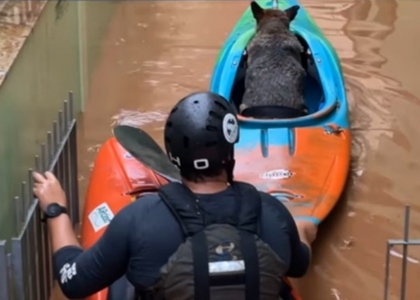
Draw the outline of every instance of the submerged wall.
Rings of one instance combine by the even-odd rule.
[[[57,117],[57,113],[70,90],[74,91],[76,112],[80,112],[88,94],[90,75],[95,67],[96,58],[100,55],[101,42],[115,7],[115,1],[73,1],[61,0],[59,6],[57,1],[42,2],[38,1],[9,1],[9,7],[0,7],[3,12],[0,17],[0,50],[3,55],[0,60],[0,239],[9,237],[16,232],[13,197],[20,194],[20,183],[27,178],[29,168],[34,166],[34,155],[39,154],[40,144],[45,142],[46,132],[51,129],[53,120]],[[12,6],[24,5],[18,9]]]

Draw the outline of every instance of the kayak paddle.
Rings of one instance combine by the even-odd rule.
[[[171,182],[179,182],[181,179],[179,171],[169,160],[164,152],[156,142],[144,131],[138,128],[124,125],[118,125],[113,130],[116,139],[122,147],[141,163],[154,172]]]

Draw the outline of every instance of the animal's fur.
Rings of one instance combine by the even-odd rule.
[[[290,30],[289,24],[295,18],[300,7],[297,5],[291,7],[283,11],[279,9],[262,9],[255,1],[251,1],[251,6],[252,12],[257,24],[256,34],[247,47],[247,64],[248,66],[245,81],[245,91],[242,103],[240,106],[240,113],[247,107],[266,105],[276,105],[294,108],[304,111],[306,108],[303,95],[303,85],[305,74],[306,73],[301,63],[301,59],[304,48],[297,38]]]

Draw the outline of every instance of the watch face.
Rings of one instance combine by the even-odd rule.
[[[55,203],[51,203],[47,208],[46,214],[50,217],[55,217],[61,214],[62,212],[62,208],[59,204]]]

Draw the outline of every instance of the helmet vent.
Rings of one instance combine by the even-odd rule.
[[[227,110],[226,106],[225,106],[219,101],[214,101],[215,104],[224,110]]]
[[[196,100],[192,103],[197,104],[200,102],[197,100]]]
[[[173,124],[172,123],[171,121],[168,121],[166,125],[168,128],[171,128]]]
[[[216,132],[220,130],[215,126],[211,125],[207,125],[206,128],[207,131],[211,131]]]
[[[214,111],[210,111],[209,114],[211,116],[220,120],[221,120],[224,118],[221,116],[215,112]]]

